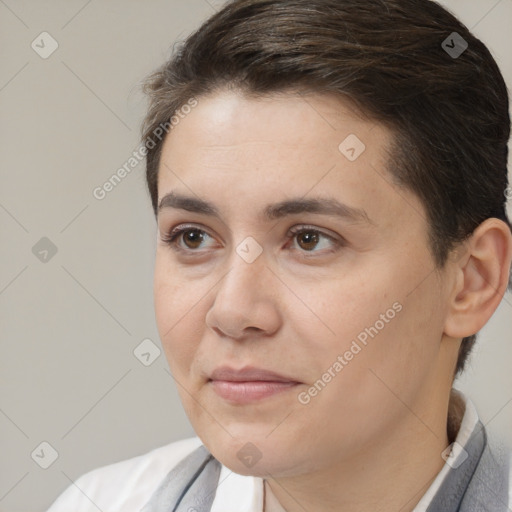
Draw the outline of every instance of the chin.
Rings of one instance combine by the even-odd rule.
[[[269,428],[265,430],[265,434],[257,433],[246,425],[244,429],[240,428],[236,436],[231,437],[225,430],[221,436],[199,436],[208,450],[221,463],[232,471],[241,475],[258,477],[279,476],[288,476],[292,474],[296,474],[298,461],[296,448],[286,446],[277,436],[273,439],[268,437]],[[292,452],[294,457],[290,458]]]

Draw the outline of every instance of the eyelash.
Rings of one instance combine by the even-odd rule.
[[[189,231],[194,231],[202,234],[206,234],[208,237],[213,238],[208,232],[193,225],[182,225],[173,229],[167,234],[161,237],[162,242],[170,247],[174,251],[186,253],[190,254],[195,253],[200,253],[200,249],[193,249],[180,247],[177,242],[180,236]],[[290,229],[287,236],[290,240],[303,233],[309,233],[321,236],[329,240],[334,247],[327,251],[322,251],[321,254],[329,254],[335,252],[346,244],[344,240],[338,240],[335,238],[312,226],[303,225],[296,227]],[[308,257],[309,254],[314,254],[321,251],[311,251],[301,250],[299,247],[298,251],[303,253],[304,257]]]

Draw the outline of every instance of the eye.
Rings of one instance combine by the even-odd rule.
[[[333,252],[338,248],[343,245],[343,242],[313,227],[307,226],[298,226],[290,230],[287,236],[292,240],[292,250],[298,250],[303,253],[325,253]],[[208,234],[205,230],[193,225],[180,225],[170,231],[168,234],[161,237],[162,242],[169,246],[175,251],[194,252],[199,253],[201,249],[207,249],[215,246],[214,238]]]
[[[162,241],[175,250],[192,251],[202,248],[203,244],[209,240],[213,240],[213,238],[205,231],[194,226],[183,226],[183,225],[175,228],[166,235],[161,237]]]
[[[343,244],[342,242],[327,234],[315,228],[307,226],[300,226],[290,230],[290,236],[296,242],[296,246],[298,246],[299,250],[307,252],[319,252],[323,249],[326,249],[326,252],[331,252]]]

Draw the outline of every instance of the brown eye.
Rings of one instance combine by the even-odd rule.
[[[187,251],[190,253],[195,252],[200,253],[202,249],[208,248],[208,242],[210,243],[210,247],[214,239],[205,231],[199,228],[190,226],[181,226],[174,229],[168,234],[162,236],[162,241],[174,250],[179,251]]]
[[[334,252],[343,245],[343,240],[336,238],[313,227],[307,226],[301,226],[293,228],[289,231],[288,236],[292,241],[292,249],[298,251],[304,255],[313,256],[317,255],[319,256]]]
[[[297,235],[297,242],[300,247],[306,251],[310,251],[314,249],[319,242],[319,235],[317,232],[307,231],[303,231]]]
[[[182,231],[182,238],[184,243],[187,248],[192,249],[196,249],[201,246],[201,244],[204,240],[204,234],[202,231],[195,229],[191,229]]]

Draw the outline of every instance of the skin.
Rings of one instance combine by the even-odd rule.
[[[171,131],[163,146],[158,179],[159,200],[171,192],[205,200],[217,207],[220,217],[169,207],[159,210],[154,290],[156,318],[161,340],[185,409],[198,436],[217,459],[236,473],[265,477],[272,492],[287,511],[412,510],[443,465],[441,453],[448,445],[446,426],[448,403],[460,339],[484,326],[504,294],[512,250],[510,232],[502,221],[487,220],[476,235],[452,254],[444,269],[436,269],[428,243],[426,214],[416,195],[395,185],[386,169],[386,150],[393,136],[388,129],[357,114],[349,104],[329,96],[284,94],[255,99],[234,91],[222,91],[199,99],[198,106]],[[237,369],[250,365],[286,375],[300,384],[286,391],[251,404],[234,404],[217,395],[208,380],[212,370],[224,364]],[[261,214],[268,205],[293,198],[333,198],[365,213],[356,219],[315,213],[299,213],[269,220]],[[372,326],[397,302],[402,308],[306,405],[297,396],[308,391],[366,327]],[[349,134],[356,134],[367,148],[353,163],[337,147]],[[235,250],[249,236],[257,241],[263,252],[249,264]],[[205,233],[202,239],[179,236],[172,245],[163,241],[172,229],[182,225]],[[247,443],[254,444],[262,458],[250,468],[236,454]],[[331,236],[337,243],[322,235],[311,242],[311,228]],[[290,229],[305,227],[302,234],[289,234]]]

